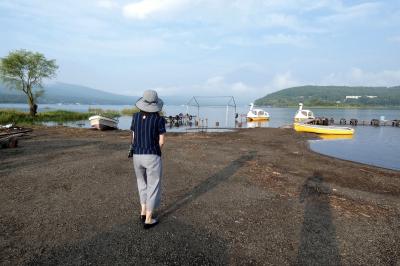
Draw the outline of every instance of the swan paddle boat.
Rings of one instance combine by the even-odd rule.
[[[332,135],[353,135],[354,133],[354,129],[349,127],[326,126],[319,125],[315,125],[303,123],[294,123],[294,129],[299,132],[305,132],[321,134]]]
[[[295,115],[294,120],[294,122],[302,122],[310,120],[315,119],[315,117],[312,111],[308,110],[303,110],[303,105],[301,102],[299,105],[299,108]]]
[[[253,103],[250,104],[250,109],[246,116],[247,120],[252,121],[266,121],[270,119],[269,113],[263,110],[264,109],[255,108]]]

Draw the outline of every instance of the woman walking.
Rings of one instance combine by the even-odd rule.
[[[141,206],[141,214],[140,218],[144,225],[144,229],[148,229],[158,224],[158,220],[153,217],[153,212],[160,205],[162,168],[161,149],[165,141],[164,135],[166,131],[165,126],[165,119],[159,113],[163,106],[163,101],[159,99],[156,91],[151,90],[147,90],[137,102],[135,107],[139,108],[140,112],[134,114],[132,118],[131,131],[132,131],[131,138],[134,168],[136,176]]]

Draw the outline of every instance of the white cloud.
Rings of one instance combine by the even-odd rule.
[[[233,92],[242,93],[250,93],[248,92],[254,89],[242,82],[237,82],[233,84],[232,85],[232,90]]]
[[[190,2],[187,0],[141,0],[141,1],[129,4],[123,7],[123,13],[126,17],[130,18],[139,19],[144,19],[157,16],[169,15],[174,12],[178,11],[184,8]]]
[[[279,34],[271,35],[267,35],[262,38],[263,43],[267,44],[284,44],[296,46],[306,46],[308,43],[308,39],[305,35],[301,35],[283,34]]]
[[[363,70],[359,68],[352,68],[346,73],[332,73],[322,79],[322,83],[326,85],[341,85],[364,86],[400,86],[400,69],[394,70],[385,70],[374,72],[368,72]]]
[[[241,81],[228,82],[224,76],[216,76],[208,79],[203,85],[199,85],[195,86],[198,91],[198,95],[232,95],[236,97],[247,98],[254,96],[257,88],[249,85]]]
[[[354,68],[345,73],[332,73],[327,76],[322,78],[318,77],[313,81],[309,82],[299,79],[293,75],[291,71],[277,73],[273,75],[270,82],[263,85],[253,86],[240,80],[236,81],[229,81],[222,75],[211,77],[206,80],[202,83],[187,85],[160,86],[154,87],[161,95],[168,96],[178,95],[190,97],[194,95],[201,96],[224,96],[231,95],[235,97],[237,101],[244,102],[249,102],[257,98],[282,89],[310,84],[321,85],[335,85],[358,86],[393,86],[400,85],[400,70],[386,70],[375,72],[366,72],[359,68]]]
[[[119,7],[119,4],[116,2],[112,0],[99,0],[97,3],[98,6],[102,8],[109,9],[111,9]]]
[[[221,46],[217,45],[210,45],[202,43],[200,45],[199,43],[199,48],[203,49],[204,50],[214,51],[222,49],[221,48]]]
[[[278,33],[280,34],[263,35],[265,36],[249,38],[249,37],[236,36],[225,40],[226,43],[245,47],[257,46],[280,45],[288,45],[300,47],[307,47],[311,45],[311,41],[308,36],[304,35],[292,34],[288,34]]]
[[[207,80],[206,79],[205,86],[203,87],[214,89],[219,87],[224,86],[225,82],[225,78],[222,76],[214,76],[216,77],[212,77]]]
[[[53,44],[54,49],[56,54],[62,54],[67,57],[72,54],[84,53],[88,56],[103,57],[132,57],[153,56],[158,54],[165,49],[166,45],[163,39],[146,37],[137,37],[139,38],[109,39],[104,39],[82,38],[69,41],[64,40],[63,43]]]
[[[222,76],[214,76],[206,80],[202,83],[189,85],[179,85],[165,86],[161,85],[154,88],[151,88],[158,91],[160,95],[167,96],[171,96],[178,95],[190,97],[194,95],[199,96],[234,96],[237,100],[246,102],[252,100],[260,95],[259,88],[253,87],[241,81],[233,82],[229,82]]]
[[[102,8],[109,9],[118,8],[119,6],[120,5],[116,2],[112,0],[100,0],[98,1],[97,2],[97,6],[101,7]]]
[[[195,95],[202,96],[223,96],[232,95],[237,99],[243,101],[251,101],[268,93],[295,86],[304,85],[304,83],[300,82],[292,75],[291,71],[287,71],[282,73],[277,73],[273,75],[270,83],[254,86],[239,79],[239,80],[228,81],[226,77],[221,75],[211,77],[207,79],[202,83],[187,85],[162,86],[157,87],[157,91],[160,90],[164,96],[171,96],[175,94],[191,96]]]
[[[284,27],[294,29],[298,29],[300,24],[300,22],[296,16],[282,13],[273,13],[271,14],[266,14],[264,18],[263,17],[262,25],[266,27]]]
[[[397,43],[400,43],[400,35],[398,36],[393,36],[389,38],[389,41]]]
[[[359,80],[363,79],[364,73],[361,69],[357,68],[353,68],[352,70],[351,68],[350,74],[351,75],[349,75],[351,79],[355,80]]]
[[[355,83],[368,86],[391,86],[400,85],[400,69],[398,70],[385,70],[377,72],[366,72],[360,69],[356,68],[354,68],[351,72],[350,77],[352,82]]]
[[[372,13],[378,13],[380,8],[382,4],[378,2],[368,2],[350,6],[344,6],[341,2],[337,4],[333,7],[334,13],[330,15],[324,16],[320,19],[322,23],[323,22],[333,24],[334,27],[336,23],[346,23],[350,21],[356,22],[369,17]]]
[[[278,90],[291,87],[297,86],[301,83],[295,79],[290,71],[288,71],[284,73],[279,73],[275,75],[272,82],[270,86],[272,87],[271,89],[275,91]]]
[[[296,86],[303,85],[303,83],[299,81],[292,75],[291,70],[283,73],[278,73],[274,75],[271,82],[263,86],[252,86],[242,81],[227,82],[224,76],[216,76],[211,78],[206,81],[204,85],[195,86],[199,91],[199,93],[214,95],[232,95],[239,98],[246,98],[251,99],[259,97],[271,92],[287,88]]]

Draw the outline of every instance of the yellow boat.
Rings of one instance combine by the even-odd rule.
[[[327,126],[315,125],[300,123],[294,123],[294,129],[299,132],[305,132],[321,134],[334,135],[352,135],[354,134],[354,130],[353,128],[345,127]]]
[[[263,121],[267,121],[270,119],[267,117],[248,117],[247,120],[250,121],[258,122],[258,121],[262,122]]]

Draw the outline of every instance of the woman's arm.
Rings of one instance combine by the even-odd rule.
[[[162,148],[165,142],[165,134],[161,134],[160,136],[159,134],[159,144],[160,148]]]
[[[134,137],[134,133],[132,130],[131,135],[131,136],[130,140],[131,138],[130,146],[129,150],[128,157],[129,158],[133,157],[133,149]]]

